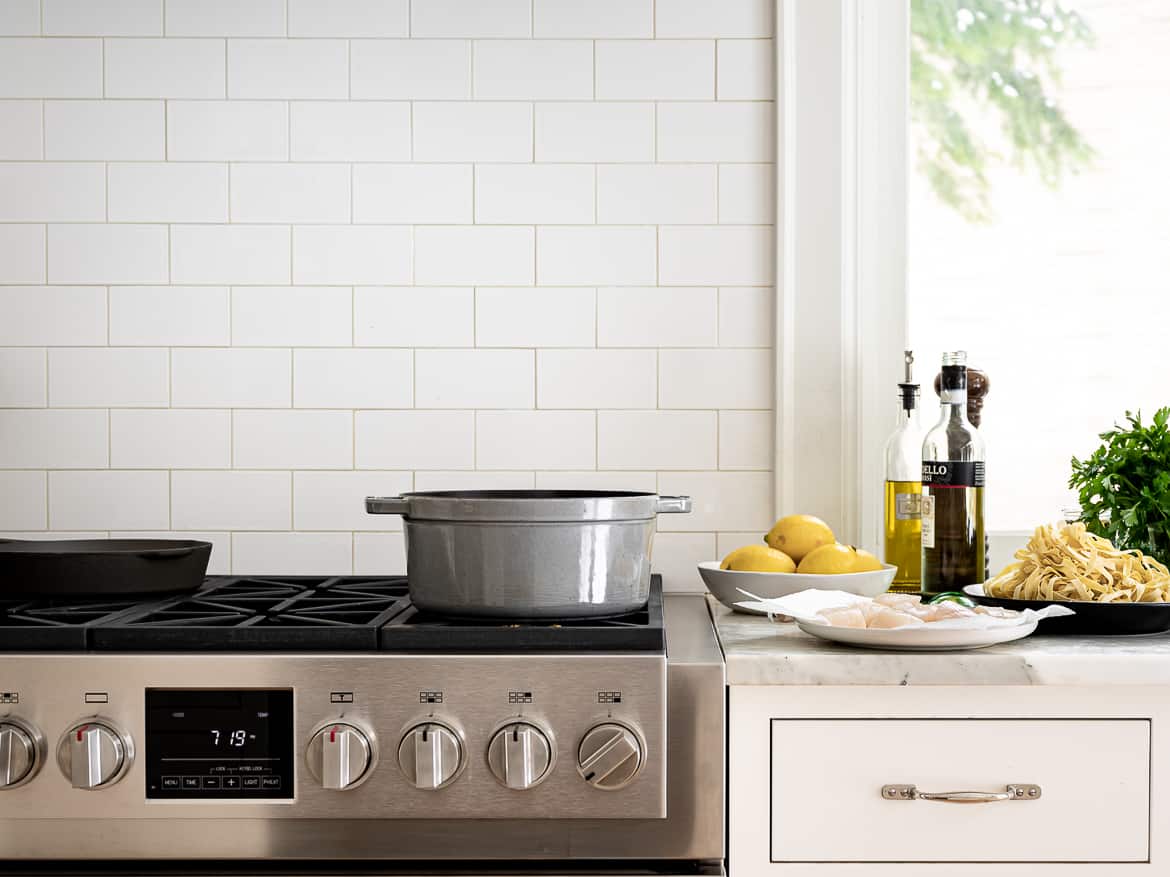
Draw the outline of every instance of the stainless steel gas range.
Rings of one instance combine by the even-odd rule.
[[[230,860],[238,874],[263,861],[311,861],[325,866],[497,873],[512,870],[718,870],[724,857],[724,662],[702,597],[663,594],[656,580],[646,609],[621,618],[531,624],[429,617],[410,606],[404,579],[212,577],[193,595],[140,602],[0,602],[0,857],[34,864],[150,860],[164,870]]]

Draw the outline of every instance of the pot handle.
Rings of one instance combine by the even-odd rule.
[[[690,513],[692,509],[692,504],[691,497],[687,496],[659,496],[657,503],[657,514],[674,513]]]
[[[402,496],[393,496],[391,497],[367,497],[365,501],[367,514],[389,514],[408,515],[410,506],[409,498]]]

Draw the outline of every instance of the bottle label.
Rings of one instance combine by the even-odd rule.
[[[897,493],[895,496],[895,514],[897,520],[917,520],[921,518],[921,505],[922,495],[919,493]]]
[[[935,497],[922,494],[920,504],[922,525],[921,530],[921,543],[923,547],[933,549],[935,545]]]
[[[983,487],[985,482],[985,463],[981,461],[924,461],[922,465],[922,484],[937,488],[958,487]]]

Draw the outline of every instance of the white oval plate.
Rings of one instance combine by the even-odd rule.
[[[1034,632],[1038,622],[1033,619],[1019,625],[982,629],[933,628],[932,624],[889,629],[847,628],[799,620],[795,622],[802,631],[823,639],[873,649],[924,651],[940,651],[982,648],[1023,638]]]

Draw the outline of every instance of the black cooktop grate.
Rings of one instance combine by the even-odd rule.
[[[0,651],[292,651],[481,652],[547,651],[662,650],[665,646],[660,576],[652,576],[650,600],[645,608],[621,617],[540,622],[513,622],[494,619],[460,619],[421,613],[410,604],[406,578],[211,576],[196,592],[180,596],[142,600],[0,601]]]

